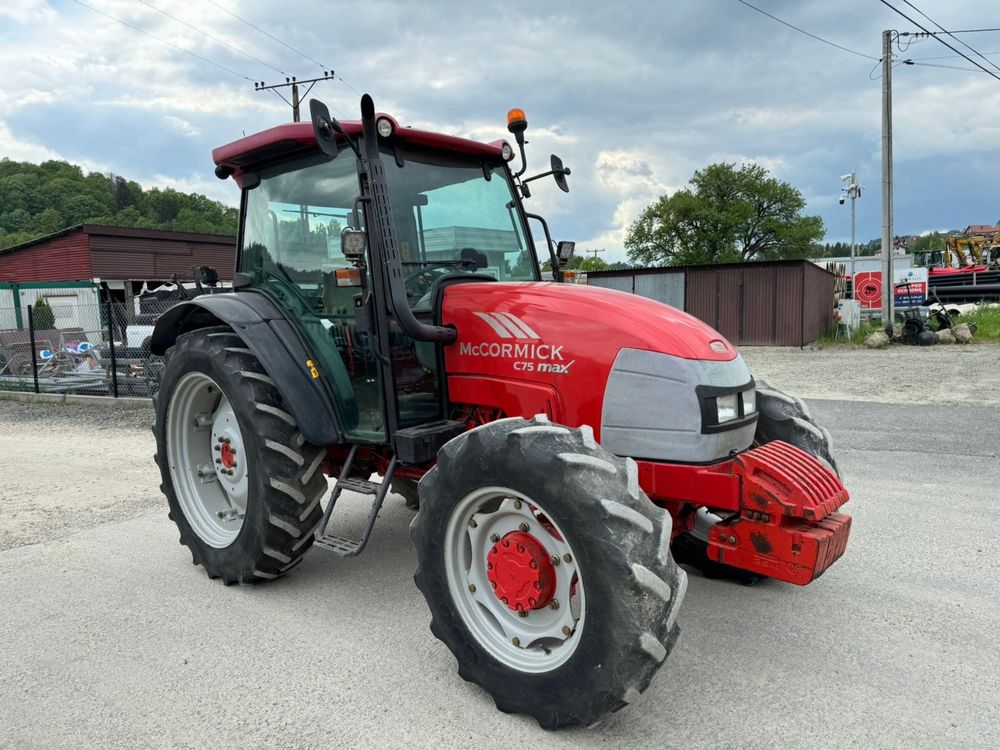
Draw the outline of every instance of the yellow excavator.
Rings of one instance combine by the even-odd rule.
[[[1000,266],[1000,244],[995,244],[995,238],[977,235],[951,235],[945,238],[945,245],[943,249],[930,250],[917,252],[914,258],[915,265],[930,268],[955,268],[960,269],[983,265],[994,267]]]

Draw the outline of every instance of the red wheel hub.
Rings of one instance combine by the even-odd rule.
[[[523,611],[542,608],[548,605],[554,596],[556,584],[556,573],[549,554],[544,546],[532,535],[524,532],[516,531],[507,534],[492,546],[487,555],[487,575],[496,596],[512,610]]]
[[[222,443],[220,452],[222,464],[226,469],[232,469],[235,463],[235,453],[229,443]]]

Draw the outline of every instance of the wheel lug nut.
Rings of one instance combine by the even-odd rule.
[[[551,562],[553,566],[558,566],[560,563],[560,557],[557,555],[553,555],[551,559]]]
[[[513,639],[512,637],[512,644],[515,646],[519,647],[520,645],[520,640],[518,637],[514,637]]]
[[[569,636],[572,632],[572,630],[567,626],[563,626],[562,628],[562,632],[565,636]]]
[[[476,586],[473,584],[469,584],[468,589],[470,593],[475,593],[476,591]]]
[[[219,438],[218,436],[218,443],[220,443],[220,444],[224,442],[224,438],[220,436]]]
[[[216,458],[215,461],[216,464],[221,464],[221,458]]]
[[[221,446],[217,444],[212,448],[217,452],[221,450]]]
[[[550,609],[556,610],[558,609],[560,605],[558,601],[558,600],[553,599],[553,600],[549,605]]]
[[[498,534],[495,533],[490,535],[490,541],[495,544],[495,543],[499,541],[500,538]]]
[[[519,500],[514,500],[513,504],[514,508],[519,510],[522,506],[522,502]]]
[[[521,532],[525,532],[525,533],[529,531],[529,527],[527,523],[523,523],[519,525],[519,529]]]
[[[526,618],[528,616],[528,612],[524,610],[518,610],[518,616],[522,618]]]
[[[475,519],[470,519],[468,523],[469,527],[474,528],[476,528],[478,525]]]
[[[231,442],[230,438],[227,437],[223,439],[225,444],[229,444]]]
[[[564,554],[563,559],[568,563],[572,561],[572,559],[571,554],[568,553]]]

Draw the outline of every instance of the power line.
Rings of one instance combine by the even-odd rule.
[[[878,62],[878,58],[857,51],[840,45],[816,35],[781,19],[744,0],[737,0],[738,2],[771,19],[803,34],[823,43],[854,55]]]
[[[938,64],[921,62],[917,60],[906,60],[904,64],[946,69],[974,72],[983,72],[990,73],[990,71],[985,71],[979,68],[969,68],[965,67],[944,65]]]
[[[968,33],[995,32],[1000,31],[1000,27],[995,28],[987,28],[973,29],[955,30],[944,32],[950,35]],[[913,35],[918,36],[935,36],[943,32],[933,32],[927,31],[922,34],[915,32],[905,32],[900,35],[907,36]]]
[[[1000,81],[1000,76],[984,67],[968,56],[961,52],[943,39],[935,35],[934,38],[978,68]],[[929,34],[932,34],[926,28],[919,23],[885,0],[880,0],[884,5],[908,21]]]
[[[912,8],[918,13],[925,18],[939,29],[957,42],[960,43],[998,71],[1000,71],[1000,66],[998,66],[964,41],[956,38],[952,33],[946,30],[939,24],[922,11],[909,0],[902,0],[906,5]]]
[[[138,0],[143,4],[163,15],[191,29],[213,41],[224,46],[245,57],[275,71],[284,76],[288,74],[272,65],[232,45],[169,13],[155,6],[147,0]]]
[[[294,47],[227,8],[214,0],[207,0],[213,5],[226,13],[297,54],[301,57],[319,66],[325,73],[329,67]],[[339,74],[334,74],[334,78],[338,80],[360,97],[361,93],[356,89]]]
[[[75,3],[131,29],[178,50],[236,76],[253,83],[252,79],[219,63],[215,62],[153,34],[139,27],[135,26],[116,17],[79,0],[73,0]]]
[[[305,59],[314,63],[324,70],[328,70],[329,67],[309,56],[246,19],[225,7],[214,0],[208,0],[211,4],[233,17],[273,40],[277,42]]]

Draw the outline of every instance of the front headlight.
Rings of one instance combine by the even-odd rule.
[[[729,395],[717,397],[716,401],[717,407],[717,419],[719,424],[731,421],[739,417],[739,394],[735,393]]]
[[[743,392],[742,397],[743,397],[744,415],[748,415],[754,413],[756,410],[756,394],[755,389],[752,388]]]

